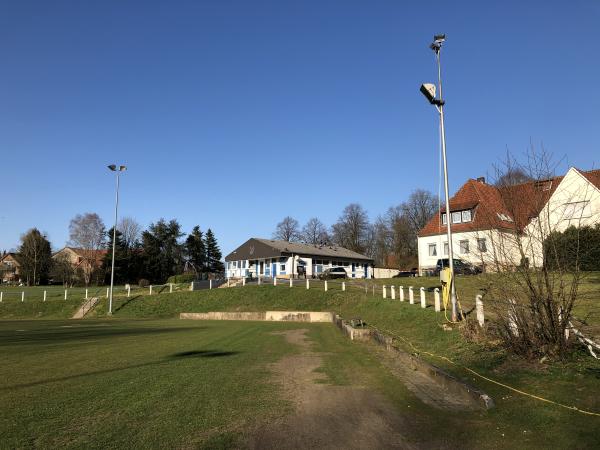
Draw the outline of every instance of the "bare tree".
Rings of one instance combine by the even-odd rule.
[[[416,239],[416,234],[425,226],[438,210],[438,198],[428,191],[421,189],[417,189],[411,193],[407,201],[401,204],[401,208],[403,214],[409,222],[414,232],[414,239]]]
[[[122,235],[123,244],[124,244],[126,248],[130,249],[134,247],[141,237],[142,227],[134,218],[126,216],[121,219],[118,224],[117,229]]]
[[[335,243],[350,250],[360,253],[365,253],[369,247],[371,235],[370,225],[367,213],[361,205],[353,203],[345,207],[337,222],[332,227],[332,238]]]
[[[282,221],[277,224],[275,232],[273,234],[274,239],[286,241],[291,242],[295,242],[299,241],[300,237],[299,222],[295,219],[287,215]]]
[[[318,245],[326,244],[330,241],[326,226],[317,218],[315,217],[310,219],[309,219],[302,229],[301,236],[303,242],[307,244]]]
[[[70,239],[69,244],[80,249],[84,260],[82,265],[85,284],[89,285],[93,273],[101,264],[102,259],[99,255],[99,250],[102,249],[105,239],[105,226],[101,218],[95,213],[77,214],[71,221],[69,227]]]
[[[569,333],[573,310],[580,297],[579,286],[585,275],[581,270],[579,262],[581,254],[578,232],[588,219],[585,209],[595,191],[577,175],[562,179],[548,178],[553,169],[550,156],[543,149],[539,152],[531,151],[526,164],[520,164],[511,156],[498,171],[498,180],[508,173],[521,171],[535,181],[517,185],[501,184],[498,190],[499,198],[494,208],[482,208],[477,212],[490,223],[484,237],[491,242],[491,247],[486,256],[488,264],[499,273],[490,279],[485,297],[493,313],[492,329],[510,351],[529,357],[563,357],[569,349]],[[562,251],[556,235],[568,225],[574,226],[575,241],[567,264],[558,256]],[[561,191],[555,191],[560,181]]]

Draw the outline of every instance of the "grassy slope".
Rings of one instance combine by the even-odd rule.
[[[581,351],[571,361],[557,362],[536,367],[513,361],[500,350],[493,350],[465,341],[458,331],[444,331],[441,326],[444,321],[443,314],[436,314],[432,308],[422,309],[418,306],[373,297],[357,290],[346,291],[332,290],[325,292],[321,290],[270,286],[253,287],[220,289],[209,291],[185,292],[168,295],[139,297],[116,303],[116,317],[174,317],[180,312],[289,310],[317,310],[336,311],[346,317],[361,317],[370,324],[405,337],[419,349],[450,357],[459,363],[476,370],[489,377],[534,394],[581,408],[600,411],[600,364]],[[600,433],[597,428],[600,418],[582,415],[522,396],[478,378],[467,372],[442,360],[423,355],[427,359],[482,388],[494,398],[498,407],[487,415],[498,423],[498,435],[528,432],[548,445],[558,442],[566,445],[575,434],[582,442],[600,442]],[[550,430],[545,429],[547,423],[561,423],[560,427]],[[105,304],[97,309],[96,314],[103,315]],[[408,351],[412,348],[403,344]]]

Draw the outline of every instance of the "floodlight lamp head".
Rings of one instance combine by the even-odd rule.
[[[121,171],[121,172],[126,170],[127,169],[126,166],[122,165],[119,166],[119,171]]]
[[[115,164],[112,164],[107,166],[111,171],[116,171],[116,166]]]
[[[445,34],[441,34],[439,35],[435,35],[434,37],[434,41],[430,46],[430,48],[435,51],[433,52],[439,53],[441,49],[443,41],[444,43],[445,41]]]
[[[420,90],[421,92],[427,99],[431,104],[436,104],[436,86],[433,84],[429,83],[425,83],[421,85]]]

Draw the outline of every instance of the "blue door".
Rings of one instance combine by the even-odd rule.
[[[275,277],[276,275],[276,263],[272,263],[272,276]]]
[[[356,264],[354,263],[352,263],[352,278],[355,278]]]

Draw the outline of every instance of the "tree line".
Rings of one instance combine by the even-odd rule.
[[[408,268],[415,266],[418,258],[417,245],[417,234],[436,213],[439,207],[438,197],[426,190],[418,189],[411,193],[407,201],[389,208],[385,214],[378,216],[374,222],[370,221],[367,211],[359,204],[353,203],[346,206],[336,222],[328,227],[317,217],[310,218],[303,226],[291,216],[286,217],[276,225],[272,238],[292,242],[301,242],[313,245],[337,245],[373,258],[377,267]]]
[[[77,250],[77,261],[65,252],[52,253],[52,247],[47,235],[35,227],[22,235],[16,254],[18,260],[21,280],[28,285],[35,285],[60,282],[66,285],[82,284],[86,285],[109,283],[112,261],[113,236],[115,236],[115,284],[144,282],[155,283],[165,283],[170,276],[188,274],[194,278],[207,277],[211,274],[221,274],[224,270],[221,251],[214,233],[210,228],[205,233],[196,225],[187,236],[176,219],[167,221],[161,218],[144,230],[140,224],[131,217],[125,217],[118,223],[116,232],[111,228],[107,230],[100,216],[94,213],[77,214],[70,222],[68,246]]]

